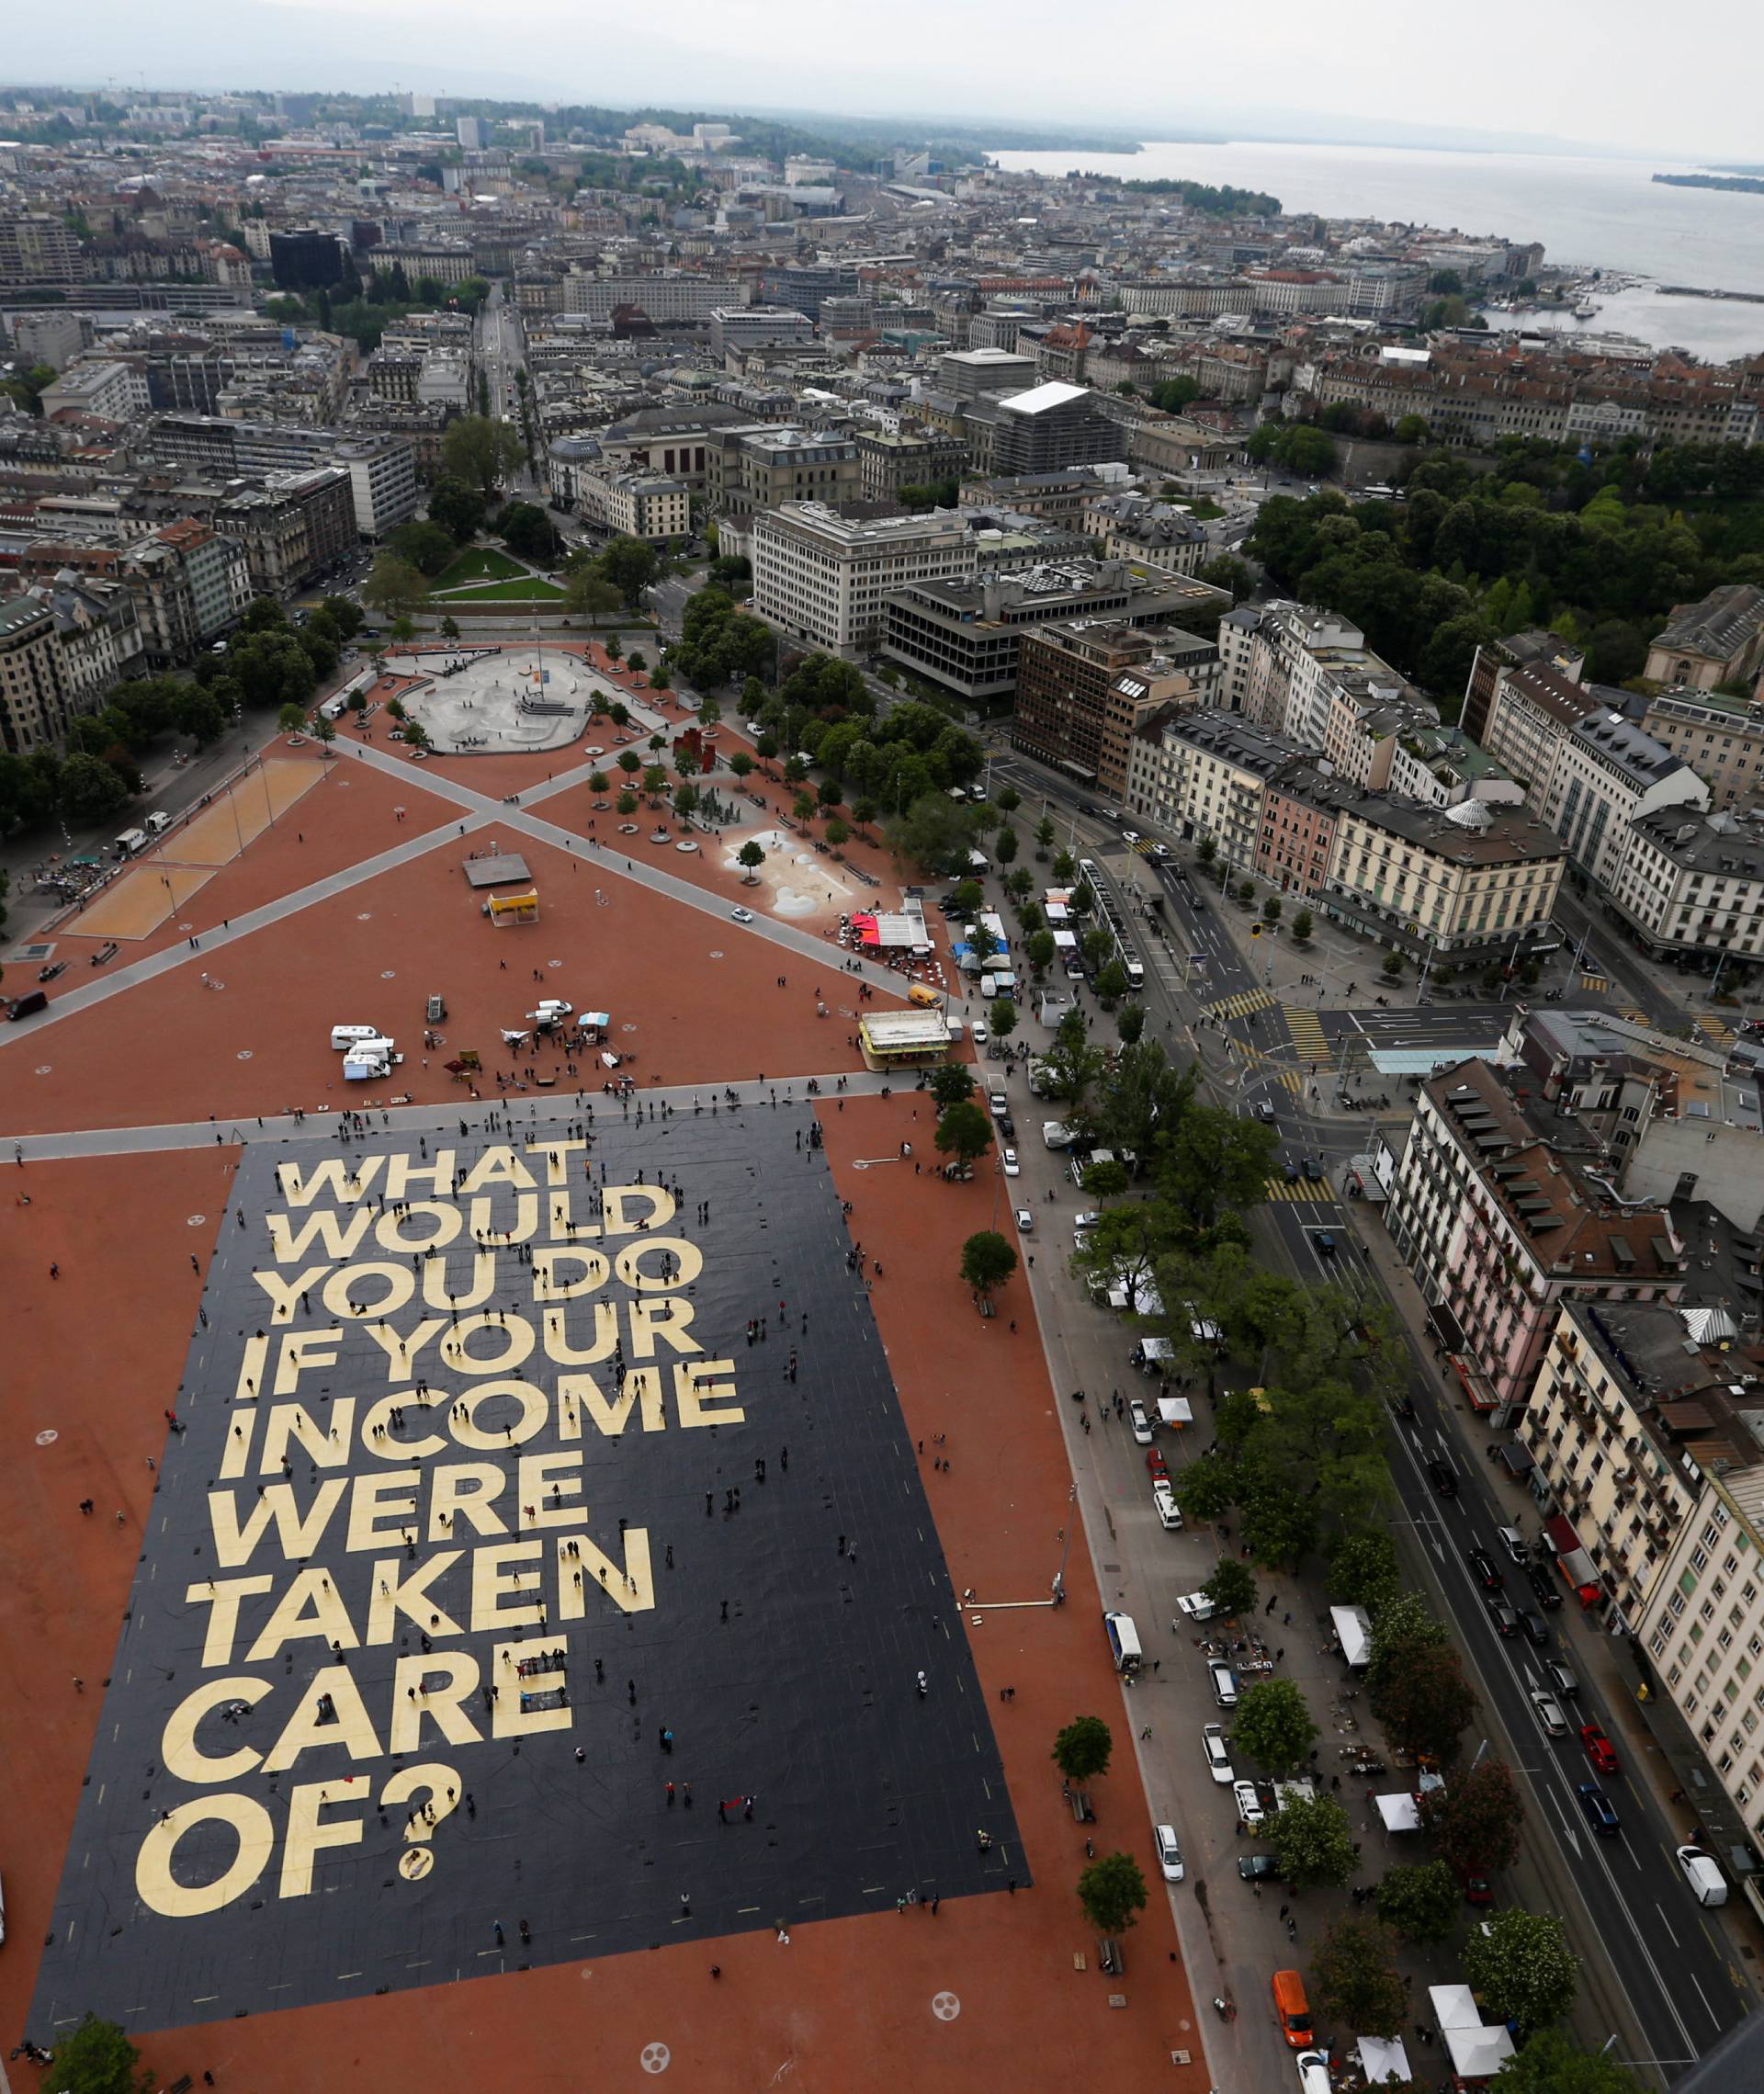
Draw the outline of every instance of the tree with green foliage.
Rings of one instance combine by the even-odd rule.
[[[1329,1556],[1328,1590],[1334,1603],[1359,1606],[1374,1614],[1403,1590],[1403,1576],[1393,1540],[1385,1533],[1347,1533],[1339,1539]]]
[[[1558,2030],[1544,2028],[1532,2031],[1487,2085],[1491,2094],[1644,2094],[1643,2082],[1619,2059],[1580,2048],[1569,2035]]]
[[[89,2011],[73,2032],[56,2041],[52,2083],[58,2094],[150,2094],[157,2076],[140,2067],[141,2054],[119,2025],[99,2020]]]
[[[535,504],[513,501],[505,504],[497,520],[497,532],[510,554],[535,564],[548,564],[555,557],[559,548],[558,533],[547,511]]]
[[[1181,375],[1151,387],[1148,396],[1151,404],[1162,412],[1173,413],[1180,413],[1202,395],[1202,388],[1198,380],[1189,375]]]
[[[526,456],[518,433],[508,423],[482,413],[458,417],[447,427],[442,438],[442,470],[445,476],[477,491],[486,504],[492,502],[503,481],[519,470]]]
[[[1295,943],[1306,944],[1313,934],[1315,925],[1312,912],[1307,907],[1300,907],[1295,912],[1290,927],[1290,934]]]
[[[447,534],[458,546],[469,542],[483,526],[486,504],[474,486],[460,478],[444,474],[438,477],[429,490],[426,505],[429,522]]]
[[[1308,1801],[1300,1795],[1289,1795],[1269,1823],[1266,1837],[1286,1880],[1300,1888],[1340,1887],[1353,1874],[1358,1862],[1351,1821],[1336,1796],[1324,1793]]]
[[[964,1282],[984,1298],[1008,1281],[1017,1269],[1018,1256],[1014,1248],[1003,1235],[990,1229],[969,1235],[963,1246],[959,1273]],[[952,1108],[953,1112],[978,1112],[975,1106]],[[939,1127],[939,1148],[943,1147],[941,1137],[950,1115]]]
[[[418,568],[394,552],[382,552],[377,557],[361,591],[363,602],[390,619],[413,615],[424,606],[428,597],[428,582]]]
[[[1426,1791],[1419,1812],[1440,1858],[1460,1876],[1510,1867],[1518,1858],[1525,1813],[1523,1798],[1509,1765],[1498,1756],[1485,1755],[1468,1772],[1454,1776],[1442,1789]]]
[[[1221,554],[1205,562],[1199,571],[1198,578],[1211,586],[1228,591],[1236,601],[1240,603],[1252,594],[1255,584],[1254,573],[1247,563],[1234,555]]]
[[[1258,1681],[1243,1689],[1232,1719],[1233,1745],[1275,1774],[1288,1774],[1303,1761],[1320,1732],[1299,1688],[1292,1681],[1270,1678]]]
[[[933,1102],[942,1113],[953,1106],[971,1099],[976,1085],[970,1064],[961,1061],[946,1061],[936,1066],[931,1073],[927,1086]]]
[[[1145,1878],[1136,1862],[1125,1852],[1118,1851],[1098,1857],[1081,1873],[1078,1885],[1078,1896],[1088,1921],[1101,1935],[1119,1935],[1133,1926],[1148,1900]]]
[[[105,823],[118,814],[132,797],[130,787],[116,766],[96,754],[79,753],[68,756],[60,767],[58,800],[59,809],[71,823]]]
[[[639,606],[645,590],[659,577],[661,559],[654,547],[647,541],[620,534],[610,538],[599,555],[597,563],[602,578],[617,587],[626,605],[633,609]]]
[[[1053,934],[1045,928],[1033,933],[1026,941],[1024,951],[1029,964],[1037,978],[1044,977],[1057,957],[1057,946]]]
[[[1110,1009],[1125,994],[1129,985],[1125,967],[1118,958],[1112,958],[1098,970],[1094,984],[1095,992],[1105,1010]]]
[[[1115,1014],[1117,1034],[1124,1046],[1134,1046],[1143,1037],[1146,1023],[1146,1013],[1143,1005],[1136,1003],[1126,1003]]]
[[[973,846],[974,827],[967,811],[940,793],[929,792],[917,798],[885,824],[885,832],[892,855],[930,874],[945,874],[963,867]]]
[[[1258,1603],[1259,1591],[1254,1573],[1235,1555],[1219,1557],[1213,1572],[1202,1589],[1218,1613],[1229,1616],[1252,1614]]]
[[[1263,1198],[1279,1144],[1278,1131],[1259,1121],[1240,1119],[1227,1109],[1196,1104],[1185,1112],[1172,1132],[1161,1163],[1160,1190],[1177,1202],[1196,1229],[1209,1228],[1223,1210],[1246,1211]]]
[[[1478,1700],[1464,1675],[1461,1658],[1439,1624],[1427,1615],[1417,1595],[1404,1595],[1375,1615],[1366,1684],[1367,1700],[1374,1715],[1399,1746],[1448,1765],[1458,1758],[1462,1732],[1475,1713]],[[1422,1618],[1414,1620],[1410,1602]]]
[[[989,1115],[970,1102],[960,1102],[947,1108],[936,1125],[934,1145],[940,1152],[953,1156],[960,1168],[968,1169],[992,1145],[993,1134]]]
[[[742,884],[747,885],[754,884],[759,868],[765,861],[766,855],[763,849],[756,841],[751,839],[741,847],[737,855],[738,862],[743,869]]]
[[[385,542],[388,550],[411,565],[430,581],[440,576],[454,560],[458,550],[450,534],[434,523],[413,519],[388,533]]]
[[[1487,2015],[1526,2030],[1542,2029],[1568,2012],[1578,1988],[1580,1960],[1568,1949],[1565,1923],[1555,1914],[1532,1914],[1517,1907],[1494,1912],[1466,1940],[1462,1955],[1466,1977]]]
[[[619,589],[593,568],[578,568],[566,575],[564,584],[564,598],[567,608],[574,615],[594,620],[611,616],[622,608],[623,597]]]
[[[1396,1944],[1388,1930],[1377,1921],[1349,1915],[1337,1919],[1320,1939],[1311,1961],[1311,1999],[1316,2009],[1363,2035],[1388,2039],[1397,2035],[1407,2017],[1410,1982],[1396,1967]]]
[[[338,632],[340,640],[345,643],[353,640],[366,621],[362,610],[351,598],[338,596],[325,596],[320,608]]]
[[[297,704],[288,703],[281,707],[277,717],[279,729],[286,733],[297,732],[305,725],[306,718],[305,708]]]
[[[1083,1784],[1106,1773],[1112,1757],[1113,1737],[1107,1722],[1095,1716],[1078,1716],[1057,1732],[1051,1755],[1064,1780],[1075,1784]]]
[[[1377,1915],[1402,1941],[1423,1946],[1444,1942],[1456,1932],[1464,1908],[1461,1888],[1450,1867],[1441,1860],[1390,1868],[1374,1891]]]

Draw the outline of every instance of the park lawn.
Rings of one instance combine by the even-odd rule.
[[[431,586],[435,591],[445,590],[469,583],[517,579],[528,572],[522,564],[494,548],[470,548],[459,553]]]
[[[530,574],[521,579],[487,583],[479,586],[455,589],[443,597],[433,596],[428,608],[445,612],[450,605],[499,601],[528,601],[562,602],[565,593],[558,586]]]

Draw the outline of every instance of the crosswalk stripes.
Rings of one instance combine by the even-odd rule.
[[[1204,1007],[1205,1015],[1216,1021],[1243,1017],[1251,1013],[1273,1007],[1277,1001],[1264,987],[1251,990],[1240,992]]]
[[[1152,851],[1152,845],[1148,841],[1142,837],[1127,847],[1133,855],[1150,856]]]
[[[1602,993],[1607,990],[1610,985],[1608,979],[1600,974],[1583,971],[1580,977],[1580,984],[1583,990],[1590,993]]]
[[[1266,1182],[1265,1195],[1268,1199],[1284,1201],[1295,1204],[1318,1204],[1330,1202],[1332,1194],[1327,1183],[1304,1181],[1290,1182],[1283,1178],[1271,1178]]]
[[[1617,1007],[1617,1014],[1631,1023],[1642,1025],[1649,1025],[1652,1022],[1647,1013],[1644,1010],[1630,1004],[1622,1004]]]
[[[1720,1019],[1705,1014],[1698,1017],[1695,1024],[1713,1046],[1724,1047],[1732,1044],[1736,1036],[1734,1029]]]
[[[1332,1050],[1316,1013],[1312,1010],[1283,1006],[1284,1017],[1299,1058],[1308,1063],[1328,1064],[1332,1061]]]

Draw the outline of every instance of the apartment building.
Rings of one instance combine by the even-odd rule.
[[[1634,1298],[1561,1301],[1528,1398],[1519,1437],[1534,1462],[1532,1488],[1570,1522],[1596,1568],[1612,1629],[1640,1623],[1679,1535],[1695,1514],[1703,1492],[1703,1470],[1713,1461],[1743,1467],[1760,1454],[1749,1431],[1741,1426],[1729,1391],[1736,1374],[1731,1355],[1698,1344],[1713,1313],[1650,1301],[1640,1288]]]
[[[86,280],[87,266],[78,236],[62,216],[50,213],[15,211],[0,214],[0,288],[13,289],[37,285],[77,285]]]
[[[1247,872],[1253,866],[1262,825],[1265,792],[1272,780],[1296,765],[1298,753],[1289,740],[1228,711],[1204,709],[1178,712],[1147,727],[1131,750],[1127,798],[1130,809],[1191,841],[1211,840],[1222,862]]]
[[[944,352],[937,360],[936,389],[963,405],[971,405],[989,393],[1023,393],[1035,386],[1038,374],[1035,357],[997,346]]]
[[[1630,824],[1668,806],[1700,811],[1708,808],[1711,788],[1680,759],[1622,714],[1600,710],[1582,716],[1564,735],[1546,787],[1532,795],[1530,803],[1561,838],[1576,866],[1598,889],[1611,889],[1628,848]]]
[[[1321,912],[1416,958],[1455,964],[1518,960],[1560,945],[1551,924],[1566,858],[1560,839],[1526,811],[1472,798],[1444,809],[1384,795],[1357,792],[1336,797],[1336,842],[1328,877],[1314,897]]]
[[[1581,683],[1585,665],[1584,652],[1545,631],[1533,629],[1479,646],[1474,658],[1459,721],[1467,733],[1479,743],[1488,746],[1487,725],[1498,680],[1503,670],[1538,665],[1550,670],[1572,685]]]
[[[43,417],[51,421],[62,413],[88,414],[124,423],[146,413],[151,405],[146,377],[133,366],[120,361],[82,361],[70,365],[40,396]]]
[[[861,470],[856,442],[849,436],[763,424],[710,429],[706,436],[706,500],[712,515],[743,516],[775,510],[786,504],[815,503],[836,507],[860,498]]]
[[[1385,1227],[1416,1277],[1454,1370],[1475,1409],[1510,1418],[1525,1410],[1563,1302],[1677,1301],[1685,1294],[1688,1251],[1668,1210],[1648,1206],[1620,1207],[1597,1176],[1597,1156],[1576,1157],[1543,1134],[1492,1063],[1474,1058],[1421,1085],[1400,1158],[1392,1158],[1384,1132],[1378,1171],[1388,1185]]]
[[[1650,698],[1641,721],[1642,728],[1693,769],[1711,787],[1713,804],[1723,808],[1764,791],[1764,700],[1757,696],[1742,697],[1690,685],[1675,685]]]
[[[1084,387],[1051,380],[989,403],[976,403],[967,419],[973,424],[977,449],[982,447],[984,432],[990,435],[984,446],[991,472],[1001,475],[1040,474],[1122,458],[1127,445],[1121,432],[1098,411],[1098,396]]]
[[[1600,695],[1542,662],[1534,660],[1526,663],[1497,665],[1489,680],[1480,740],[1490,755],[1509,769],[1535,806],[1546,802],[1561,747],[1570,730],[1589,713],[1610,709]]]
[[[48,604],[28,594],[0,599],[0,746],[16,756],[57,744],[64,734],[74,708],[65,684],[52,612]]]
[[[564,278],[562,311],[600,321],[610,321],[616,310],[634,309],[658,323],[708,323],[715,312],[738,308],[746,301],[743,284],[728,277],[672,273],[594,277],[572,272]]]
[[[975,554],[964,518],[956,511],[871,520],[848,519],[821,501],[786,501],[754,515],[751,529],[753,610],[758,616],[811,646],[852,659],[873,655],[881,643],[888,595],[908,585],[961,578],[972,572]]]
[[[1651,1597],[1635,1629],[1659,1685],[1691,1726],[1717,1779],[1754,1836],[1764,1836],[1764,1578],[1758,1571],[1764,1546],[1764,1464],[1758,1460],[1753,1421],[1764,1394],[1752,1364],[1737,1387],[1747,1408],[1726,1452],[1714,1447],[1702,1467],[1699,1497],[1650,1588]]]
[[[1645,951],[1657,957],[1726,956],[1737,961],[1755,961],[1764,951],[1764,837],[1726,812],[1708,814],[1684,807],[1670,807],[1633,819],[1604,898]]]
[[[906,487],[928,487],[960,475],[967,461],[967,447],[960,437],[923,429],[859,429],[854,433],[859,458],[861,496],[866,501],[893,504]]]
[[[252,600],[248,556],[243,543],[192,518],[164,526],[145,542],[130,548],[131,560],[143,563],[170,553],[182,565],[183,587],[170,585],[149,595],[157,614],[147,627],[146,650],[168,660],[185,659],[237,624]]]
[[[628,469],[604,454],[593,438],[561,438],[550,447],[550,480],[554,499],[602,529],[659,545],[689,536],[691,525],[691,496],[685,481],[639,469]]]
[[[1261,799],[1260,821],[1250,870],[1272,887],[1306,896],[1318,892],[1326,883],[1335,855],[1339,812],[1341,803],[1355,797],[1312,764],[1296,760],[1272,772],[1266,780]]]
[[[1012,728],[1012,744],[1114,795],[1127,792],[1134,719],[1124,719],[1114,685],[1124,672],[1143,679],[1157,656],[1200,685],[1211,686],[1215,665],[1174,637],[1178,632],[1212,642],[1229,596],[1191,578],[1146,576],[1133,598],[1113,617],[1070,619],[1039,627],[1023,640],[1019,660],[1017,703]]]
[[[1343,741],[1365,706],[1396,703],[1411,691],[1405,679],[1365,646],[1363,632],[1340,615],[1284,600],[1258,608],[1238,607],[1222,626],[1220,637],[1224,703],[1261,724],[1288,735],[1313,751],[1324,751],[1330,738],[1332,715],[1338,741]]]
[[[740,355],[753,348],[814,342],[816,323],[807,314],[786,307],[757,305],[714,308],[708,317],[710,356],[717,365],[726,368],[730,352]]]
[[[48,606],[53,617],[61,660],[61,683],[70,714],[98,710],[106,693],[136,667],[144,649],[133,596],[126,585],[118,582],[81,579],[63,573],[51,583],[34,584],[29,594]]]
[[[414,517],[420,501],[414,447],[401,436],[388,435],[335,441],[331,457],[349,474],[357,535],[371,539],[382,538],[391,530]]]

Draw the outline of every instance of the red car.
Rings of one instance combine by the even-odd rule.
[[[1605,1733],[1598,1726],[1583,1726],[1578,1734],[1584,1749],[1596,1770],[1600,1773],[1614,1774],[1619,1771],[1618,1756]]]
[[[1492,1883],[1487,1875],[1473,1871],[1463,1874],[1462,1881],[1465,1900],[1474,1907],[1485,1907],[1494,1904],[1494,1892]]]
[[[1149,1475],[1156,1479],[1167,1480],[1169,1472],[1166,1458],[1161,1449],[1154,1446],[1147,1451],[1146,1463]]]

